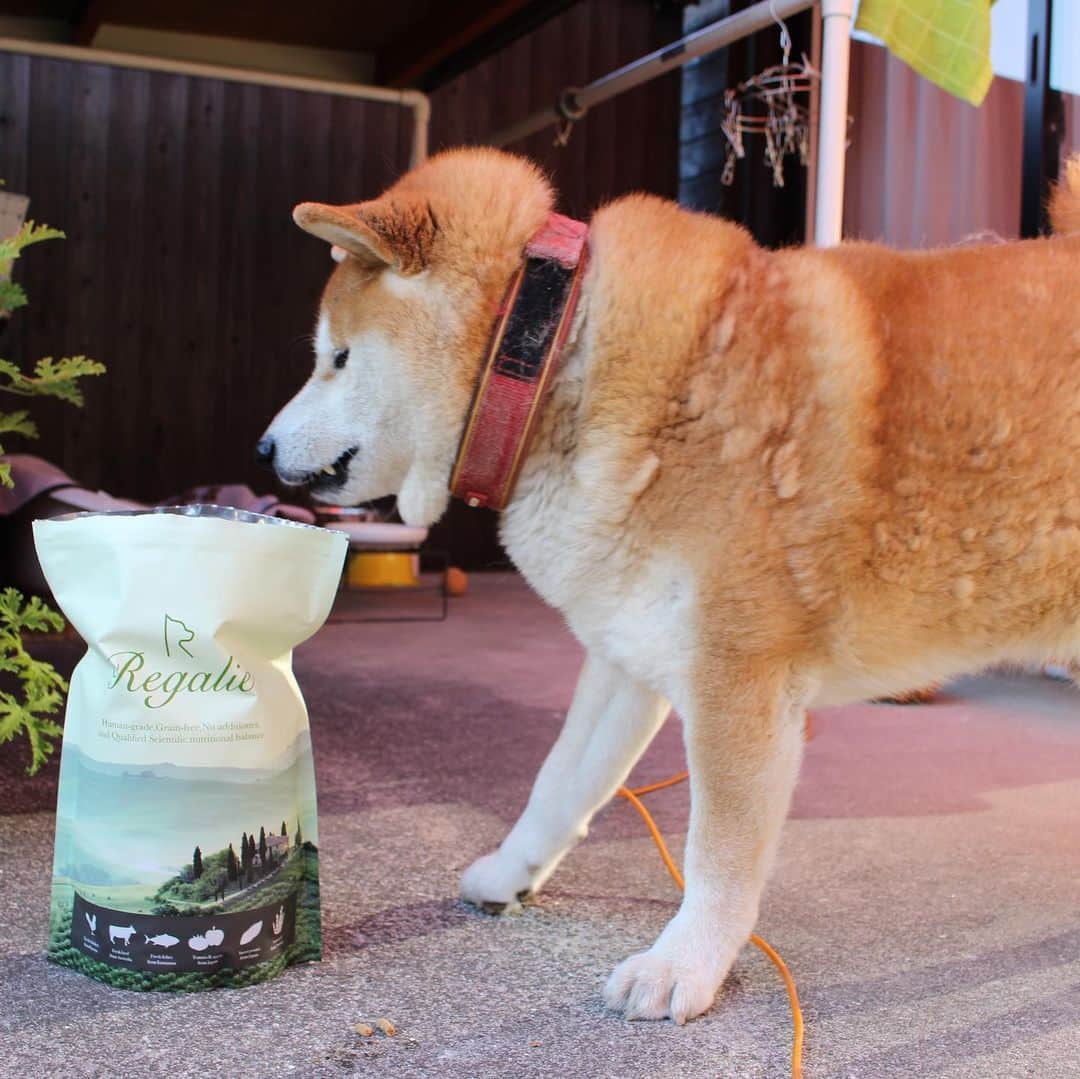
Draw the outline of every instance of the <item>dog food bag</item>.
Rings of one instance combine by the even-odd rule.
[[[71,678],[62,747],[55,840],[49,958],[112,985],[132,989],[190,990],[251,984],[321,955],[316,798],[307,710],[291,668],[292,649],[323,625],[335,594],[348,541],[341,533],[215,506],[188,506],[146,511],[72,515],[34,523],[34,536],[42,569],[59,605],[89,646]]]

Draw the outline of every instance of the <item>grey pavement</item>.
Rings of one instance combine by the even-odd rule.
[[[668,1023],[627,1023],[603,1010],[599,989],[616,962],[647,945],[676,908],[677,895],[636,815],[621,802],[607,808],[537,902],[502,919],[474,912],[454,899],[458,872],[497,842],[517,812],[571,692],[581,654],[561,623],[509,575],[478,577],[445,624],[331,624],[301,651],[296,668],[310,703],[320,787],[325,959],[255,987],[190,995],[140,994],[106,987],[44,961],[53,816],[45,811],[0,815],[0,1074],[16,1076],[229,1077],[325,1076],[546,1077],[779,1079],[788,1074],[791,1022],[784,988],[768,960],[746,948],[712,1012],[680,1029]],[[807,1022],[806,1079],[1069,1079],[1080,1075],[1080,702],[1075,689],[1035,677],[991,675],[958,683],[933,705],[913,707],[866,705],[821,712],[758,930],[781,952],[798,980]],[[637,770],[640,782],[661,777],[683,766],[677,720],[672,720]],[[675,852],[682,850],[687,804],[685,787],[649,796]],[[397,1037],[359,1038],[354,1024],[384,1016],[398,1025]]]

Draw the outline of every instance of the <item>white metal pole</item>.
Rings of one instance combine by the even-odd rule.
[[[403,91],[402,104],[410,106],[413,112],[412,139],[410,158],[410,167],[414,168],[427,159],[429,152],[429,136],[431,117],[430,99],[424,92],[413,90]]]
[[[306,92],[315,92],[388,103],[412,109],[414,123],[410,162],[414,166],[426,159],[428,148],[428,131],[430,120],[430,103],[426,94],[416,90],[396,90],[346,82],[279,74],[257,70],[46,42],[0,37],[0,52],[8,52],[101,65],[159,72],[281,88]]]
[[[842,240],[845,163],[847,139],[850,52],[853,0],[821,0],[823,39],[814,231],[814,241],[817,246],[833,246]]]
[[[818,145],[820,106],[820,79],[812,81],[809,94],[809,154],[806,168],[804,216],[805,228],[805,243],[812,246],[815,241],[814,234],[817,185]],[[811,39],[810,64],[818,72],[822,71],[821,52],[822,51],[820,7],[816,4],[811,17]]]

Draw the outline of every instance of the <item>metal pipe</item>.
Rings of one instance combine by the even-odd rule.
[[[388,103],[411,109],[413,114],[413,128],[410,163],[414,167],[427,157],[430,118],[430,103],[427,95],[417,89],[396,90],[346,82],[280,74],[249,69],[37,41],[0,37],[0,51],[38,56],[55,59],[273,87],[304,92],[313,92]]]
[[[823,43],[814,234],[814,241],[817,246],[832,246],[841,242],[842,236],[846,148],[847,144],[849,73],[853,0],[822,0],[822,28]]]
[[[685,36],[672,43],[593,81],[583,88],[565,90],[556,103],[499,132],[487,141],[496,146],[505,146],[570,117],[577,118],[590,107],[682,66],[690,61],[774,24],[779,19],[790,17],[813,6],[815,0],[761,0],[754,5]]]
[[[497,146],[506,146],[561,121],[577,120],[592,106],[686,64],[693,59],[730,44],[815,5],[816,0],[765,0],[686,36],[580,88],[564,90],[555,103],[496,133],[488,142]],[[822,20],[821,84],[818,103],[815,173],[808,178],[813,187],[812,242],[829,247],[842,239],[844,179],[848,118],[848,91],[853,0],[820,0]]]
[[[815,242],[815,227],[817,192],[818,158],[818,143],[820,112],[820,80],[814,80],[811,86],[809,96],[809,155],[806,170],[804,217],[805,243],[812,246]],[[810,64],[816,71],[821,72],[822,32],[820,7],[815,5],[811,18],[811,37]]]
[[[420,91],[408,90],[402,92],[403,98],[408,100],[413,111],[412,146],[410,156],[410,167],[415,167],[427,159],[429,151],[429,137],[431,113],[430,99],[427,94]]]

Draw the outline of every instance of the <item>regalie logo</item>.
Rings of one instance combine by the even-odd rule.
[[[114,652],[109,658],[115,672],[109,688],[143,695],[143,703],[147,708],[156,709],[166,707],[181,693],[255,693],[254,679],[250,672],[244,671],[230,654],[219,671],[180,669],[167,670],[147,669],[146,653],[140,649]],[[183,621],[165,612],[163,626],[163,642],[165,659],[181,665],[184,659],[197,660],[192,648],[197,633]]]

